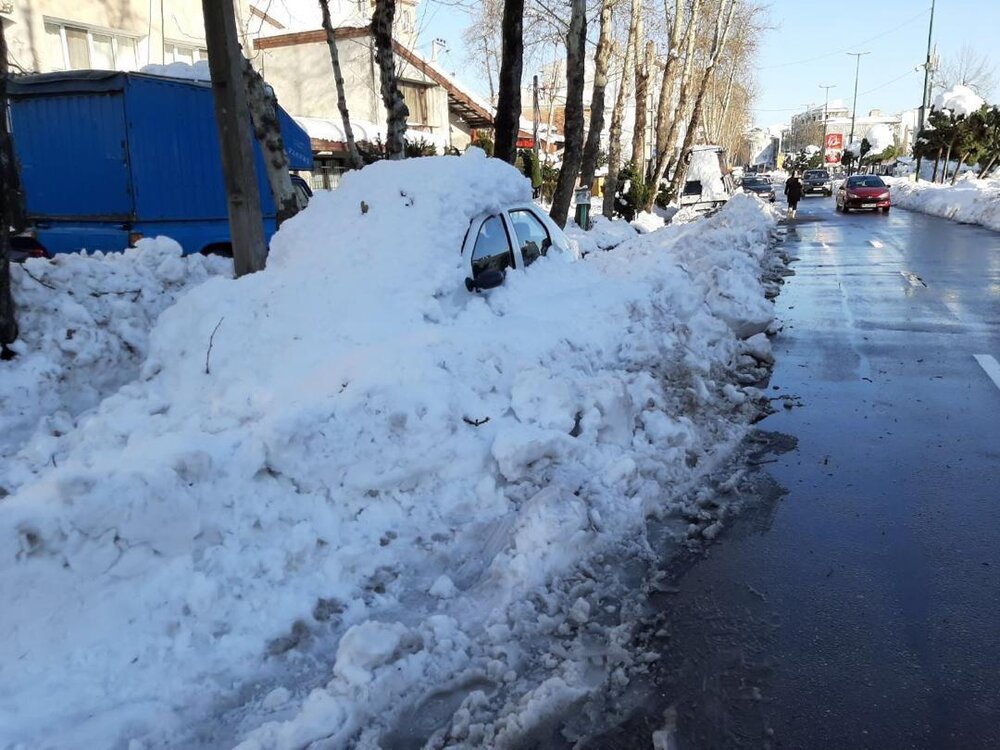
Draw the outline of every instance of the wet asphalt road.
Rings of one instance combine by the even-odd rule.
[[[665,603],[672,634],[654,690],[643,708],[613,730],[595,733],[581,748],[652,748],[652,730],[666,726],[671,748],[767,747],[776,748],[1000,748],[1000,390],[974,356],[986,354],[1000,360],[1000,234],[898,209],[888,214],[835,214],[832,199],[814,198],[801,203],[797,220],[781,228],[785,249],[798,258],[776,304],[784,329],[774,340],[773,394],[797,398],[758,426],[792,449],[767,458],[763,486],[777,482],[778,492],[764,492],[714,546],[677,579],[678,592]]]

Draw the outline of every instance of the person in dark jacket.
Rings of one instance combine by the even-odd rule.
[[[802,195],[803,186],[797,172],[793,172],[791,176],[786,182],[784,188],[784,192],[787,198],[789,210],[788,214],[789,218],[795,219],[797,205]]]

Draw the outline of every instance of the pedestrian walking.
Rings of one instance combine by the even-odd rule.
[[[788,206],[788,217],[794,220],[798,203],[801,198],[803,187],[797,171],[793,171],[792,175],[787,180],[784,187],[784,192],[787,198]]]

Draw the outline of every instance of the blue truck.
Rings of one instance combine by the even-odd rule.
[[[231,251],[227,205],[211,86],[205,82],[135,73],[89,70],[12,77],[8,83],[10,122],[30,229],[14,242],[15,248],[34,256],[82,251],[121,251],[143,236],[167,235],[177,241],[186,253]],[[312,169],[311,143],[307,133],[279,108],[279,119],[291,171]],[[261,149],[253,143],[266,239],[275,233],[275,207],[265,173]]]

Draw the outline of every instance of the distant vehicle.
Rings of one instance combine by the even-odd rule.
[[[803,189],[803,195],[819,193],[826,196],[831,196],[833,192],[832,185],[832,179],[829,171],[822,169],[805,171],[802,179]]]
[[[840,186],[837,192],[836,203],[836,210],[846,213],[853,209],[870,210],[881,210],[884,214],[890,211],[891,204],[890,187],[877,175],[855,175],[847,178]]]
[[[231,253],[227,203],[211,87],[207,82],[137,73],[88,70],[12,77],[8,84],[10,120],[30,229],[12,242],[21,252],[43,256],[80,251],[122,251],[144,236],[166,235],[177,241],[186,253],[209,252]],[[312,169],[311,143],[307,133],[279,108],[278,116],[291,171]],[[268,240],[276,230],[275,210],[259,146],[253,143],[265,236]],[[295,193],[298,203],[308,200],[308,186],[300,180]]]
[[[468,258],[470,276],[466,278],[465,284],[468,291],[477,292],[485,291],[501,285],[505,281],[508,270],[526,268],[554,248],[561,252],[571,252],[569,241],[562,231],[545,212],[539,210],[536,205],[529,203],[510,206],[499,212],[482,214],[472,219],[462,247],[463,257]]]
[[[726,164],[726,153],[723,148],[713,145],[698,145],[693,147],[688,157],[688,168],[685,185],[679,200],[681,208],[690,207],[700,211],[710,211],[725,204],[735,191],[735,186]]]
[[[740,187],[744,192],[754,194],[771,202],[775,202],[775,194],[773,186],[769,179],[761,177],[747,176],[743,177]]]

